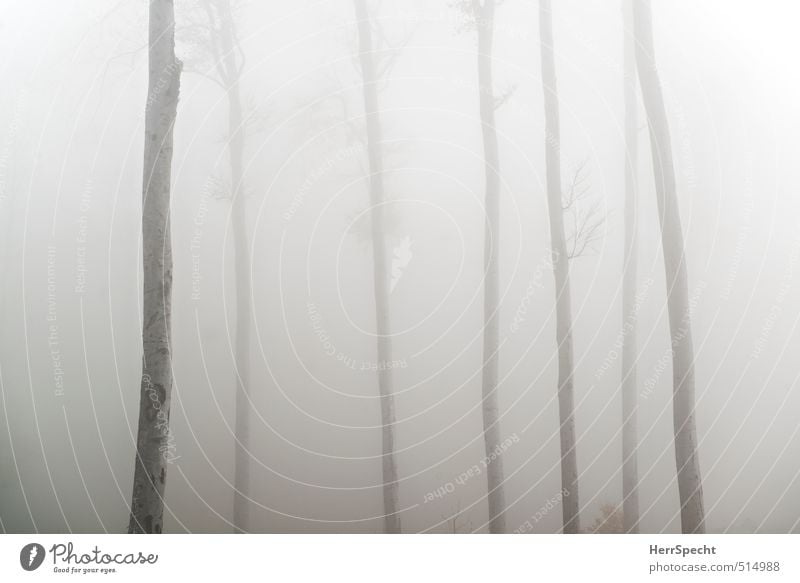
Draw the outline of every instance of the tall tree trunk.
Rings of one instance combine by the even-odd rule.
[[[489,519],[489,533],[504,533],[506,529],[505,515],[504,475],[502,457],[495,454],[495,450],[500,446],[500,433],[498,397],[499,341],[499,258],[500,224],[499,202],[500,184],[498,143],[495,119],[495,104],[493,92],[492,49],[495,0],[485,0],[482,7],[476,0],[475,5],[478,35],[478,79],[484,155],[485,190],[484,277],[484,312],[482,390],[483,431],[486,456],[493,459],[487,468]]]
[[[378,104],[376,67],[373,57],[372,30],[365,0],[354,0],[356,17],[358,22],[359,56],[362,75],[366,124],[369,171],[369,192],[370,198],[373,253],[374,288],[376,319],[377,353],[378,363],[390,363],[392,358],[392,346],[390,332],[389,301],[389,276],[384,228],[384,195],[382,149],[382,132]],[[394,440],[396,419],[391,368],[379,366],[378,377],[382,427],[382,468],[385,533],[398,533],[402,530],[398,513],[399,489]]]
[[[171,330],[172,256],[170,233],[170,207],[171,165],[173,149],[173,129],[177,113],[181,68],[174,51],[174,13],[173,0],[151,0],[149,16],[149,83],[145,122],[143,200],[143,359],[137,443],[129,533],[161,533],[163,528],[164,494],[169,433],[169,418],[172,382],[172,368],[170,346]]]
[[[694,363],[687,270],[671,146],[671,140],[659,75],[656,67],[649,0],[636,0],[634,4],[634,23],[637,70],[648,120],[666,279],[667,295],[673,366],[673,415],[675,447],[682,527],[684,533],[705,533],[703,493],[696,440]]]
[[[236,367],[234,474],[233,533],[242,533],[248,530],[248,516],[250,468],[250,441],[249,414],[251,406],[250,349],[252,313],[249,241],[246,218],[246,200],[243,179],[244,133],[240,81],[240,66],[236,58],[235,32],[230,0],[218,0],[220,45],[222,53],[222,79],[226,87],[228,104],[229,154],[231,189],[231,221],[234,255],[236,306],[235,369]]]
[[[559,407],[561,462],[563,533],[579,533],[579,505],[574,407],[572,318],[569,265],[563,216],[561,179],[559,109],[555,69],[551,6],[550,0],[540,0],[540,38],[545,117],[545,130],[546,172],[551,241],[551,249],[556,291],[556,336],[558,347],[558,403]]]
[[[638,142],[635,55],[633,32],[632,0],[623,0],[624,39],[623,43],[625,124],[625,234],[623,258],[622,349],[622,443],[623,517],[625,533],[639,533],[638,465],[637,460],[638,438],[637,415],[637,372],[636,368],[637,346],[635,297],[636,291],[638,250],[637,241],[637,188]]]

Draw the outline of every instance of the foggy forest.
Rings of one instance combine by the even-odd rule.
[[[103,0],[0,2],[0,533],[800,533],[800,328],[800,146],[799,4],[785,0],[443,0]]]

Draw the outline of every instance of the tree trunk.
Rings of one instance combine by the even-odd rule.
[[[181,68],[174,51],[174,9],[172,0],[151,0],[149,17],[149,82],[145,121],[143,199],[143,358],[137,444],[129,533],[161,533],[163,528],[163,501],[169,445],[169,418],[172,381],[172,368],[170,348],[171,329],[172,257],[170,234],[170,209],[171,165],[173,149],[173,129],[177,113]]]
[[[625,234],[623,258],[622,346],[622,443],[623,509],[624,530],[628,533],[639,533],[638,469],[637,458],[638,438],[637,415],[637,379],[636,360],[637,356],[636,313],[635,301],[637,274],[637,190],[638,142],[635,55],[633,32],[632,0],[623,0],[624,39],[623,44],[625,122]]]
[[[569,267],[563,216],[560,158],[560,135],[558,98],[555,69],[551,6],[550,0],[540,0],[540,35],[545,117],[545,130],[546,172],[551,241],[551,252],[554,272],[556,295],[556,336],[558,347],[558,403],[559,407],[561,462],[563,533],[579,533],[579,505],[574,407],[572,318]]]
[[[382,133],[378,109],[377,76],[373,53],[371,24],[367,11],[366,0],[354,0],[356,17],[358,22],[359,56],[362,75],[367,137],[373,254],[374,289],[376,318],[377,356],[379,365],[391,362],[392,348],[390,332],[389,301],[389,275],[384,228],[384,194],[382,154]],[[398,513],[399,487],[394,442],[394,436],[396,419],[391,369],[387,366],[379,367],[378,378],[382,428],[382,468],[385,533],[398,533],[402,530]]]
[[[483,431],[486,456],[493,459],[487,468],[489,519],[489,533],[504,533],[506,529],[505,516],[504,476],[502,457],[495,454],[495,450],[500,446],[500,433],[498,397],[499,341],[499,252],[500,230],[499,197],[500,184],[498,144],[495,120],[495,105],[493,91],[492,48],[493,44],[494,0],[485,0],[482,7],[476,2],[476,12],[478,36],[478,80],[484,155],[485,191],[484,278],[484,312],[482,390]]]
[[[231,191],[231,221],[234,255],[236,303],[235,372],[236,376],[235,417],[233,528],[234,534],[248,531],[248,515],[250,468],[250,443],[249,414],[251,406],[250,345],[252,315],[249,241],[246,218],[246,200],[243,182],[244,132],[240,84],[240,66],[237,62],[234,38],[234,24],[230,0],[217,0],[220,17],[219,29],[222,64],[222,80],[226,87],[228,104],[229,152]]]
[[[673,362],[673,415],[675,447],[682,527],[684,533],[705,533],[703,495],[696,441],[693,351],[687,269],[685,261],[684,244],[678,204],[670,134],[659,76],[656,67],[649,0],[637,0],[634,4],[634,23],[637,68],[643,99],[648,120],[666,279],[668,308]]]

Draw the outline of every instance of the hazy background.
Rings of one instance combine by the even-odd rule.
[[[5,532],[122,532],[128,523],[141,369],[140,256],[143,118],[147,78],[146,1],[0,1],[0,527]],[[272,532],[379,532],[382,527],[379,409],[376,374],[365,369],[376,359],[364,149],[349,136],[363,125],[360,79],[354,66],[355,30],[352,1],[241,2],[236,21],[247,61],[241,86],[249,120],[245,154],[254,302],[252,461],[253,529]],[[783,1],[654,1],[654,35],[672,133],[689,270],[696,356],[697,420],[709,532],[787,532],[800,530],[800,393],[798,389],[800,248],[800,133],[799,4]],[[447,1],[386,1],[371,7],[391,40],[409,39],[381,87],[391,248],[409,238],[412,257],[390,297],[396,369],[397,443],[403,530],[438,532],[457,531],[486,531],[485,473],[426,503],[425,495],[453,481],[483,458],[480,388],[482,306],[483,184],[475,37]],[[168,469],[166,532],[229,532],[233,468],[233,291],[225,92],[202,75],[214,65],[198,59],[183,17],[189,0],[176,1],[177,52],[189,69],[182,78],[173,163],[174,387],[171,421],[177,459]],[[508,528],[517,529],[560,491],[553,286],[544,180],[544,126],[536,1],[507,0],[496,11],[495,92],[516,89],[497,115],[502,178],[500,407],[502,437],[516,439],[504,455]],[[581,519],[586,526],[621,497],[619,359],[613,351],[621,329],[623,177],[622,14],[617,0],[560,0],[554,3],[554,29],[562,121],[562,160],[565,177],[585,159],[592,196],[606,216],[605,235],[593,253],[572,263]],[[647,132],[642,111],[640,151],[640,500],[643,532],[680,531],[672,438],[671,377],[663,272]],[[558,532],[562,513],[555,508],[535,523],[533,532]]]

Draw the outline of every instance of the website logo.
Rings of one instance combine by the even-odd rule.
[[[30,543],[23,547],[20,553],[20,563],[23,569],[27,571],[33,571],[40,567],[44,560],[46,553],[44,547],[37,543]]]

